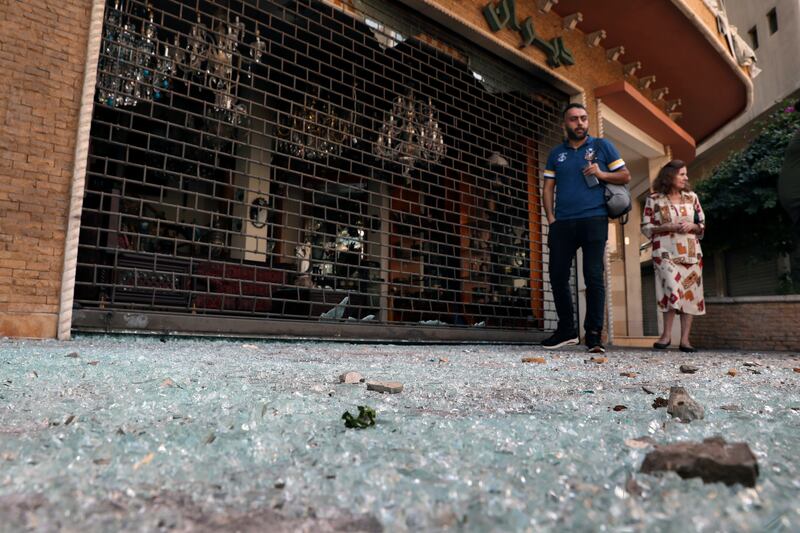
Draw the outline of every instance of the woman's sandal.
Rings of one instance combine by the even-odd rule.
[[[669,341],[665,343],[656,342],[652,345],[654,349],[663,350],[669,347],[671,343],[671,341]]]
[[[690,353],[694,353],[698,351],[697,349],[691,346],[681,345],[680,344],[679,348],[681,352]]]

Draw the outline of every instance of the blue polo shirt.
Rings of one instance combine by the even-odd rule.
[[[549,154],[544,173],[545,179],[556,179],[555,200],[555,216],[557,220],[579,219],[607,215],[602,184],[589,188],[586,183],[581,170],[588,165],[590,160],[596,163],[603,172],[615,172],[625,167],[625,162],[611,142],[601,138],[595,138],[587,135],[586,141],[577,149],[573,148],[566,142],[554,148]]]

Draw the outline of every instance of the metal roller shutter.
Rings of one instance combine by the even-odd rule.
[[[428,338],[521,339],[519,332],[541,332],[552,304],[545,290],[546,232],[540,206],[540,176],[547,150],[561,140],[559,111],[566,97],[411,11],[375,1],[364,12],[344,11],[318,1],[231,0],[223,3],[199,0],[120,1],[107,4],[94,110],[75,299],[80,308],[73,325],[79,329],[168,329],[191,332],[403,337],[425,326]]]

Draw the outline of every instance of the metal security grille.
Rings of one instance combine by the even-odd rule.
[[[107,3],[93,119],[76,283],[75,328],[150,329],[327,336],[352,329],[362,336],[387,336],[387,331],[433,330],[432,338],[463,338],[479,330],[488,339],[551,328],[552,302],[546,302],[540,176],[547,150],[560,141],[559,112],[565,97],[405,8],[390,2],[358,3],[360,10],[307,0],[153,0],[149,3],[121,0]]]

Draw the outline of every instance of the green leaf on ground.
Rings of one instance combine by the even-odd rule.
[[[345,420],[345,426],[348,428],[363,429],[375,425],[376,411],[372,408],[368,406],[358,406],[359,413],[357,417],[354,417],[348,410],[342,415],[342,419]]]

